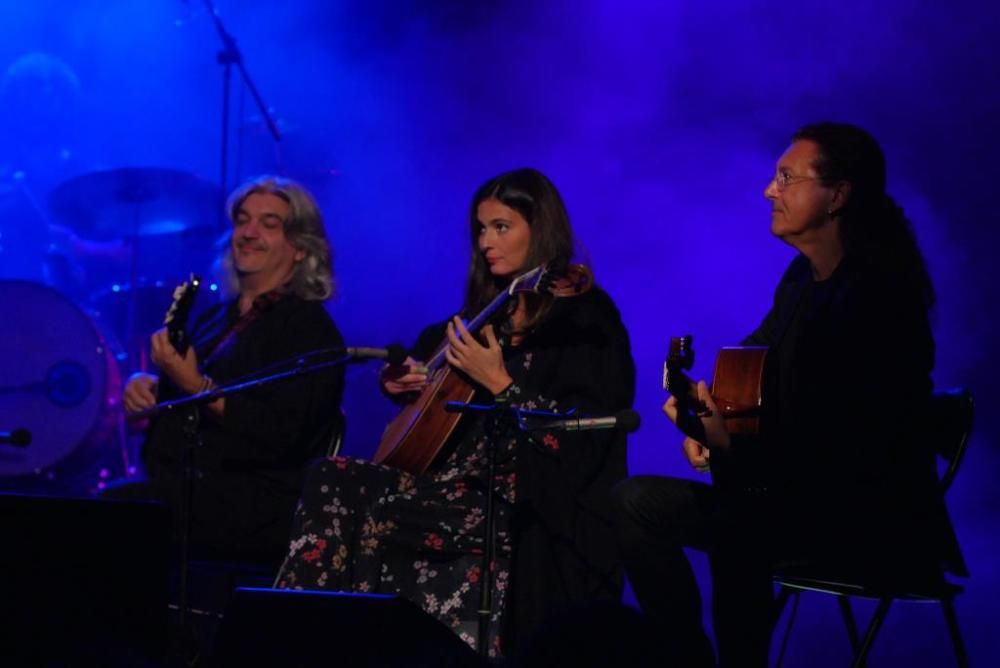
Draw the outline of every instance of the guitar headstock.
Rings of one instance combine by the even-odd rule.
[[[691,391],[691,382],[686,373],[693,367],[694,361],[693,336],[688,335],[680,337],[671,337],[669,345],[668,353],[663,366],[663,389],[678,397],[688,396]]]
[[[589,268],[581,264],[568,265],[563,261],[555,260],[538,267],[514,279],[507,289],[508,294],[513,295],[520,292],[527,292],[538,293],[547,291],[558,297],[578,296],[588,291],[593,286],[593,275]]]
[[[541,265],[515,278],[508,287],[506,291],[511,296],[517,293],[536,293],[544,290],[550,280],[551,271],[548,265]]]
[[[201,283],[201,279],[192,273],[188,280],[176,287],[173,294],[173,300],[164,318],[164,322],[170,342],[181,355],[185,353],[189,345],[187,330],[187,323],[196,295]]]

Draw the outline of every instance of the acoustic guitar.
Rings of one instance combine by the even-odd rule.
[[[428,371],[428,383],[413,402],[405,406],[397,416],[386,427],[374,458],[375,462],[417,474],[425,472],[456,427],[462,415],[444,410],[448,403],[453,401],[467,403],[473,398],[476,388],[464,375],[452,370],[446,359],[447,340],[444,340],[426,364]],[[539,293],[546,290],[557,297],[568,297],[582,294],[591,288],[593,276],[584,265],[572,265],[561,273],[546,265],[542,265],[518,277],[466,325],[469,332],[474,334],[513,296],[519,293]]]
[[[764,366],[768,348],[755,346],[723,347],[716,359],[710,392],[730,434],[759,434],[762,403]],[[694,363],[693,336],[671,337],[668,354],[663,367],[663,388],[678,399],[679,425],[685,433],[691,433],[696,437],[701,425],[700,418],[709,415],[707,406],[698,399],[696,384],[686,375]]]

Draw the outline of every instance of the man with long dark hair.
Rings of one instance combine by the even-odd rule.
[[[923,581],[941,577],[943,568],[958,555],[934,550],[936,531],[951,531],[936,486],[933,454],[918,439],[920,418],[930,395],[934,344],[927,315],[934,301],[932,285],[909,222],[885,189],[885,159],[876,141],[865,131],[847,124],[821,123],[802,127],[793,137],[764,193],[772,206],[771,233],[799,251],[778,285],[772,309],[743,344],[769,347],[764,377],[764,408],[759,435],[730,434],[703,381],[696,390],[710,413],[692,426],[679,419],[678,398],[670,397],[663,411],[687,433],[682,447],[690,464],[699,471],[713,470],[714,486],[684,479],[649,476],[630,478],[617,489],[620,537],[629,576],[643,611],[659,620],[681,666],[714,665],[713,651],[701,625],[700,596],[682,547],[692,546],[708,552],[713,576],[713,616],[721,665],[767,665],[773,596],[770,576],[776,563],[808,562],[839,574],[867,580]]]

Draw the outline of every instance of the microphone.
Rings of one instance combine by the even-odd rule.
[[[357,347],[348,347],[344,349],[347,355],[352,358],[359,360],[368,359],[383,359],[392,365],[398,365],[403,363],[407,356],[407,351],[401,344],[390,344],[383,348]]]
[[[22,448],[28,446],[32,440],[32,433],[28,430],[23,428],[19,428],[9,432],[4,432],[0,431],[0,444],[8,444],[14,447]]]
[[[543,430],[554,431],[582,431],[604,429],[620,429],[628,432],[632,432],[638,429],[640,422],[640,415],[632,409],[625,409],[612,416],[589,418],[580,418],[548,420],[537,422],[526,422],[523,428],[529,431]]]

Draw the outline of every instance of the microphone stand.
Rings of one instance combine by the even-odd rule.
[[[220,176],[221,197],[226,198],[228,191],[228,169],[231,66],[235,64],[246,87],[250,92],[272,137],[276,143],[281,141],[281,135],[262,98],[252,80],[244,64],[242,54],[232,36],[226,29],[220,18],[212,0],[203,0],[208,12],[213,21],[222,43],[222,48],[217,54],[217,62],[223,66],[223,97],[222,102]]]
[[[492,567],[495,556],[496,531],[495,527],[494,488],[496,457],[496,440],[491,438],[487,442],[487,473],[485,523],[483,538],[484,543],[481,564],[480,587],[480,601],[478,611],[477,650],[482,659],[488,659],[489,643],[489,625],[493,607],[493,576]],[[505,415],[515,415],[521,429],[526,430],[525,417],[552,419],[561,419],[570,417],[572,413],[565,414],[514,408],[503,403],[487,404],[477,404],[449,401],[444,409],[448,412],[473,413],[485,413],[491,419],[488,423],[491,431],[496,429],[498,417]]]
[[[308,354],[299,360],[296,368],[219,387],[183,398],[160,403],[150,409],[134,414],[137,418],[178,411],[185,414],[181,455],[181,493],[178,505],[179,524],[178,625],[184,642],[188,642],[188,611],[190,539],[193,509],[194,452],[202,447],[200,420],[201,407],[221,398],[288,378],[308,374],[343,365],[357,358],[347,354],[334,359],[310,364],[304,363]]]

